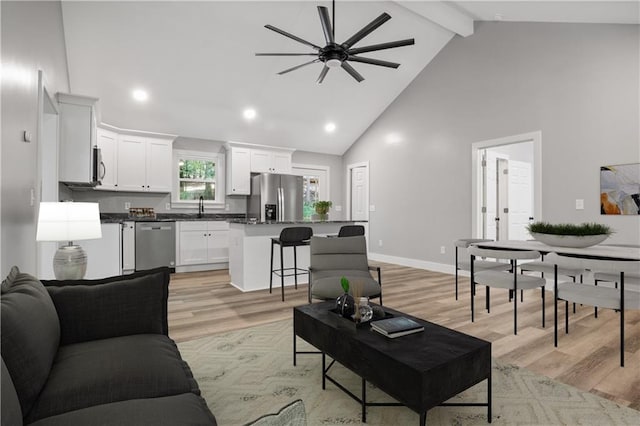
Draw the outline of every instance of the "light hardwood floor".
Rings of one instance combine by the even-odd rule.
[[[576,313],[570,315],[569,334],[565,334],[563,324],[559,332],[559,347],[553,348],[553,298],[551,293],[546,292],[546,328],[541,327],[541,299],[539,290],[525,291],[524,302],[518,304],[518,336],[513,335],[513,304],[508,301],[506,290],[493,289],[491,293],[491,313],[484,311],[484,287],[480,287],[476,299],[477,306],[475,322],[470,321],[469,278],[461,278],[459,301],[454,298],[454,276],[435,272],[389,264],[380,263],[383,273],[383,301],[385,305],[427,320],[492,342],[492,355],[505,362],[512,363],[640,411],[640,311],[627,311],[625,317],[625,368],[619,367],[619,314],[610,310],[600,310],[598,318],[594,318],[593,308],[578,306]],[[307,302],[307,285],[285,288],[286,301],[281,303],[279,286],[271,295],[267,290],[248,293],[243,293],[229,284],[230,278],[227,270],[206,272],[174,274],[171,279],[169,301],[169,321],[170,337],[179,342],[219,333],[290,318],[293,307]],[[559,312],[560,322],[564,317],[564,309]]]

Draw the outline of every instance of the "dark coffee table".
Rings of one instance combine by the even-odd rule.
[[[294,307],[293,357],[296,366],[296,355],[303,352],[296,352],[296,336],[300,337],[318,349],[323,356],[323,390],[328,379],[362,405],[362,421],[366,423],[366,406],[403,405],[420,414],[420,425],[425,425],[427,411],[436,406],[487,406],[488,422],[491,422],[491,343],[411,316],[385,307],[385,311],[395,316],[405,316],[423,324],[425,331],[418,333],[390,339],[366,327],[359,328],[352,322],[330,311],[334,306],[334,302],[323,302]],[[326,374],[336,360],[362,378],[361,396],[357,396]],[[443,403],[449,399],[483,380],[488,380],[488,397],[486,403]],[[398,403],[366,402],[366,381],[371,383],[395,399]],[[326,355],[334,360],[326,367]]]

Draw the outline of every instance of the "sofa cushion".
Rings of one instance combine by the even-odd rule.
[[[66,281],[44,281],[59,315],[61,335],[60,340],[61,345],[108,338],[126,335],[157,333],[168,334],[167,309],[168,285],[170,277],[168,267],[129,276],[115,277],[99,280],[90,280],[68,281],[69,285],[63,286]]]
[[[192,393],[187,393],[174,396],[145,399],[138,399],[104,404],[46,418],[31,424],[33,426],[120,426],[125,425],[148,426],[209,426],[216,425],[215,419],[202,398]]]
[[[174,395],[189,392],[200,394],[197,385],[188,366],[181,358],[175,343],[168,336],[152,334],[119,337],[61,346],[53,366],[48,380],[31,412],[26,416],[29,422],[70,411],[103,404],[132,399],[151,398]]]
[[[20,405],[16,391],[9,373],[3,360],[2,359],[1,374],[1,385],[0,389],[1,399],[0,414],[1,426],[11,426],[22,425],[23,419]]]
[[[33,276],[21,272],[15,267],[1,286],[1,353],[16,390],[23,414],[28,413],[31,409],[46,381],[58,349],[60,336],[59,320],[53,303],[45,287]]]

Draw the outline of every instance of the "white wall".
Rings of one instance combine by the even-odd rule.
[[[635,25],[564,24],[477,22],[474,35],[466,38],[455,37],[344,155],[344,164],[369,160],[371,202],[377,208],[370,216],[370,241],[384,240],[384,247],[371,246],[371,250],[384,255],[445,264],[453,264],[453,240],[471,235],[471,143],[540,130],[542,134],[542,177],[543,219],[552,222],[573,222],[594,221],[611,225],[618,232],[608,241],[640,244],[640,216],[615,217],[599,215],[599,169],[600,165],[640,162],[639,105],[639,27]],[[585,200],[585,210],[576,211],[574,201],[579,198]],[[446,246],[447,254],[440,254],[440,246]]]
[[[60,2],[15,2],[1,1],[0,5],[1,15],[2,92],[1,97],[2,106],[1,179],[1,213],[0,217],[1,243],[0,274],[4,277],[12,265],[17,265],[25,272],[36,274],[36,209],[39,202],[37,175],[38,71],[43,69],[47,88],[51,94],[69,91],[68,74]],[[33,137],[30,143],[22,142],[23,131],[29,131]],[[31,195],[32,189],[36,197],[32,206]]]

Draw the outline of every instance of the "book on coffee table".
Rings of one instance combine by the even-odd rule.
[[[398,337],[423,331],[424,327],[420,324],[406,317],[394,317],[386,319],[374,321],[371,322],[371,328],[375,331],[384,335],[390,338],[394,338]]]

